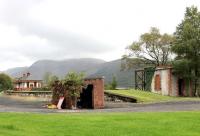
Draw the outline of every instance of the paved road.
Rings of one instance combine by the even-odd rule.
[[[200,101],[194,101],[174,102],[167,102],[161,103],[147,104],[143,104],[123,103],[106,103],[106,105],[105,109],[87,110],[81,109],[83,110],[64,110],[46,109],[44,106],[49,102],[43,101],[33,100],[29,101],[11,96],[2,95],[1,97],[0,95],[0,112],[24,112],[43,113],[56,113],[75,112],[159,112],[178,111],[200,111]]]

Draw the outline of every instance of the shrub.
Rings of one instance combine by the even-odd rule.
[[[54,81],[51,85],[51,88],[53,92],[52,101],[52,103],[56,105],[57,104],[60,97],[70,97],[70,101],[71,100],[74,107],[76,107],[77,96],[78,98],[80,95],[81,89],[82,91],[83,81],[83,77],[84,77],[83,73],[81,73],[69,72],[65,77],[63,80],[58,80]]]
[[[12,80],[8,75],[4,74],[0,74],[0,92],[6,90],[12,89],[13,87]]]

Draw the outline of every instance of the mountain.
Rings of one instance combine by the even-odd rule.
[[[15,67],[17,68],[12,68],[5,71],[4,72],[4,73],[8,74],[13,77],[18,77],[22,75],[24,71],[25,71],[29,68],[27,67]]]
[[[107,62],[103,64],[99,67],[98,68],[95,73],[94,73],[88,76],[104,76],[105,78],[105,83],[107,83],[107,84],[112,82],[113,75],[114,77],[115,75],[118,84],[118,88],[133,88],[135,83],[135,69],[137,69],[140,67],[138,66],[134,66],[133,68],[126,70],[122,70],[121,67],[121,60],[113,60],[115,61]]]
[[[50,60],[40,60],[32,64],[30,67],[26,68],[16,68],[5,71],[11,76],[14,77],[19,77],[19,74],[22,73],[21,70],[23,73],[30,72],[33,79],[43,79],[45,73],[49,72],[60,77],[64,77],[68,72],[72,71],[81,72],[86,72],[86,74],[88,70],[96,69],[99,65],[105,63],[105,61],[103,60],[97,59],[86,58],[82,59],[69,59],[60,61]]]
[[[22,76],[23,73],[30,72],[33,79],[43,79],[45,74],[45,73],[49,72],[62,78],[63,77],[70,71],[83,72],[85,73],[87,77],[102,76],[106,77],[105,78],[105,82],[106,84],[111,82],[112,80],[113,75],[116,76],[117,81],[118,83],[118,87],[128,88],[129,87],[133,87],[134,85],[135,79],[134,81],[135,73],[135,69],[139,67],[137,65],[133,68],[125,71],[121,71],[121,60],[117,60],[109,62],[105,62],[104,60],[88,58],[84,58],[86,59],[69,59],[60,61],[48,60],[41,60],[34,63],[29,67],[14,68],[6,71],[10,76],[14,77],[18,77]]]

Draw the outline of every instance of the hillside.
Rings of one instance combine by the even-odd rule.
[[[17,71],[23,71],[23,73],[28,72],[30,72],[32,76],[32,78],[37,79],[43,79],[45,73],[49,72],[62,78],[63,77],[69,72],[71,71],[82,72],[86,72],[87,74],[87,70],[94,69],[100,65],[100,64],[105,63],[105,61],[97,59],[92,59],[88,58],[90,59],[69,59],[60,61],[50,60],[40,60],[34,63],[28,68],[27,69],[21,68],[23,69],[16,71],[17,70],[13,69],[15,71],[10,70],[5,72],[7,73],[13,77],[15,77],[19,75],[19,72]]]
[[[113,74],[114,76],[115,74],[118,83],[118,87],[128,88],[129,87],[134,87],[134,81],[135,69],[139,67],[136,66],[129,70],[125,71],[121,71],[121,60],[117,60],[109,62],[105,62],[104,60],[88,58],[86,59],[69,59],[61,61],[49,60],[41,60],[34,63],[29,67],[14,68],[6,71],[10,76],[14,77],[18,77],[22,75],[23,73],[30,72],[32,76],[32,78],[37,79],[43,79],[46,72],[49,72],[62,78],[63,77],[70,71],[83,72],[85,73],[87,77],[102,76],[106,77],[105,78],[105,82],[106,84],[112,81]]]
[[[12,68],[5,71],[4,72],[4,73],[8,74],[13,77],[18,77],[22,75],[24,71],[25,71],[29,68],[27,67],[15,67],[17,68]]]
[[[129,70],[123,71],[121,69],[121,60],[114,60],[116,61],[107,62],[103,64],[97,69],[95,73],[90,75],[91,76],[104,76],[105,78],[105,82],[108,83],[112,81],[113,74],[115,77],[116,75],[117,84],[118,82],[118,87],[123,87],[121,88],[127,87],[125,88],[129,87],[133,87],[134,85],[135,79],[134,81],[135,69],[133,68]]]

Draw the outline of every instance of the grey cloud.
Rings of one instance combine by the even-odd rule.
[[[64,30],[60,30],[60,29],[47,26],[35,23],[36,24],[27,25],[25,26],[21,26],[20,32],[24,35],[35,35],[43,39],[49,40],[48,41],[50,46],[55,46],[59,47],[63,50],[64,49],[69,50],[72,52],[79,51],[79,50],[87,53],[91,52],[100,53],[110,49],[109,46],[106,45],[102,43],[100,43],[94,40],[90,39],[86,37],[71,33]],[[28,23],[26,24],[31,24],[29,23]]]
[[[28,11],[33,7],[38,4],[40,4],[38,3],[43,1],[41,0],[2,0],[2,2],[0,6],[0,12],[1,10],[0,14],[0,16],[1,14],[0,19],[8,24],[12,24],[12,26],[14,22],[16,24],[18,23],[26,19],[24,18],[27,17],[28,17]]]
[[[11,60],[12,58],[12,61],[20,61],[20,58],[18,56],[20,55],[18,53],[11,51],[7,51],[5,52],[1,52],[0,62],[5,61]]]
[[[45,39],[47,41],[47,45],[43,45],[39,43],[25,43],[28,45],[17,45],[20,47],[26,47],[22,49],[18,48],[15,48],[16,51],[21,54],[34,59],[43,59],[50,58],[61,59],[66,57],[70,57],[82,56],[86,55],[91,54],[101,53],[109,51],[111,47],[104,44],[83,36],[71,33],[64,30],[59,29],[55,27],[47,26],[46,25],[41,23],[42,22],[37,22],[30,17],[28,13],[29,13],[29,9],[33,8],[35,6],[40,2],[42,1],[39,0],[35,1],[35,0],[16,0],[12,1],[4,1],[3,9],[1,11],[0,16],[0,21],[8,25],[13,25],[17,27],[21,35],[25,37],[30,36],[35,36],[41,39]],[[38,45],[33,45],[36,44]]]

